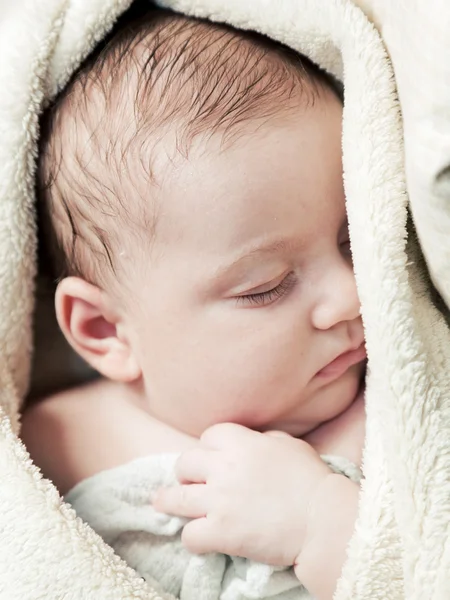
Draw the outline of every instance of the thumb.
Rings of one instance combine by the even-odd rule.
[[[292,436],[282,431],[276,430],[271,430],[264,432],[264,434],[272,437],[276,437],[281,438],[281,437],[288,438],[292,438]]]

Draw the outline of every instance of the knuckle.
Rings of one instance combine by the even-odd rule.
[[[217,534],[221,533],[222,535],[230,531],[230,528],[233,524],[233,519],[230,513],[230,507],[218,506],[212,515],[208,515],[210,521],[211,527],[214,531]]]
[[[245,440],[249,430],[243,426],[233,423],[219,423],[221,424],[216,424],[208,428],[202,435],[200,439],[202,443],[217,447],[233,447],[236,443],[237,440]]]
[[[218,461],[216,465],[215,480],[217,487],[222,491],[227,491],[228,486],[233,485],[233,483],[239,476],[242,465],[237,463],[233,456],[222,457],[222,460]]]
[[[224,428],[224,424],[216,424],[211,426],[203,432],[200,438],[201,442],[209,443],[214,441],[221,437]]]

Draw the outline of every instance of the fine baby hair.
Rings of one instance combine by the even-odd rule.
[[[175,152],[187,158],[189,149],[199,134],[222,135],[224,145],[232,144],[252,118],[262,123],[276,113],[292,110],[299,102],[312,103],[322,88],[337,89],[334,79],[305,57],[265,36],[203,21],[149,6],[145,3],[136,3],[118,22],[113,31],[72,77],[71,81],[47,111],[42,122],[38,176],[39,208],[41,220],[41,238],[54,265],[55,278],[76,274],[92,282],[104,281],[105,273],[120,273],[121,235],[125,227],[135,244],[150,240],[156,224],[158,210],[152,197],[163,178],[158,159],[163,139],[172,136]]]

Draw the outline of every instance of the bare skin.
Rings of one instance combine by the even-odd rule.
[[[156,420],[143,410],[134,394],[127,394],[127,388],[103,379],[80,388],[62,393],[37,403],[24,413],[22,421],[22,437],[35,462],[40,465],[44,476],[52,480],[63,495],[80,481],[101,471],[115,467],[139,457],[166,452],[185,453],[199,447],[199,440]],[[324,479],[314,498],[314,508],[305,532],[301,552],[293,560],[297,576],[320,599],[331,598],[345,558],[347,544],[352,534],[357,512],[358,486],[341,476],[331,476]],[[318,452],[343,456],[360,465],[364,435],[364,407],[363,396],[361,392],[354,403],[342,414],[305,435],[304,439]],[[208,551],[189,544],[188,530],[184,535],[184,544],[193,551]],[[265,553],[248,557],[268,561]],[[165,506],[162,497],[160,509],[174,508],[176,513],[176,506]],[[323,579],[322,574],[325,566],[329,576]],[[198,537],[194,528],[192,537],[197,543]],[[252,536],[246,535],[246,540],[252,544]],[[267,548],[265,540],[260,542]],[[77,427],[72,426],[75,419]]]
[[[164,452],[181,452],[176,472],[182,485],[161,491],[154,506],[163,512],[191,517],[182,534],[186,547],[195,552],[214,551],[294,567],[301,581],[318,600],[331,600],[342,567],[357,513],[359,485],[332,473],[320,458],[320,453],[344,455],[359,464],[364,430],[364,405],[358,396],[364,371],[364,333],[351,257],[342,178],[341,141],[342,106],[334,96],[326,93],[313,105],[264,125],[253,123],[239,142],[223,150],[220,138],[199,139],[187,161],[175,153],[172,174],[158,190],[158,231],[149,248],[130,244],[124,235],[119,271],[126,274],[125,293],[118,284],[101,288],[76,276],[60,281],[55,299],[59,325],[72,347],[106,379],[43,401],[24,414],[22,436],[34,460],[63,493],[88,476],[145,455]],[[255,497],[267,498],[264,515],[255,511]],[[285,521],[274,527],[280,513]]]
[[[40,466],[44,476],[53,481],[62,496],[82,480],[104,470],[113,468],[140,457],[167,452],[180,453],[197,446],[198,439],[179,431],[156,420],[139,406],[136,396],[127,387],[102,379],[93,383],[52,396],[37,403],[23,413],[21,436],[34,460]],[[364,406],[363,395],[361,392],[354,403],[342,414],[302,437],[319,453],[343,456],[357,465],[361,464],[364,435]],[[72,427],[75,421],[78,427]]]

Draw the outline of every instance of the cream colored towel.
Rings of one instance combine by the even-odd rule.
[[[355,268],[366,332],[369,363],[367,397],[368,429],[360,514],[336,598],[352,600],[450,599],[450,337],[442,315],[434,308],[421,261],[412,244],[406,249],[407,202],[403,156],[402,126],[392,69],[379,36],[362,12],[349,0],[169,0],[164,3],[176,10],[264,32],[302,52],[345,81],[343,144],[346,191]],[[11,10],[0,40],[0,398],[4,411],[0,426],[0,598],[8,600],[153,599],[159,596],[110,551],[108,547],[63,504],[51,484],[42,480],[12,432],[18,430],[17,411],[27,387],[30,361],[35,245],[33,195],[38,116],[44,104],[65,84],[75,68],[128,5],[128,0],[25,0],[23,10]],[[448,220],[445,201],[439,204],[443,218],[426,219],[426,230],[420,227],[423,215],[436,214],[432,198],[423,193],[414,212],[433,273],[436,284],[444,291],[446,268],[434,261],[439,253],[430,243],[439,238],[443,257],[449,256],[449,241],[436,229]],[[396,14],[404,7],[417,8],[419,1],[383,3]],[[401,37],[403,21],[392,19],[391,41]],[[376,0],[360,0],[370,15],[377,19]],[[449,17],[450,6],[446,1],[437,15],[444,24]],[[408,77],[417,75],[412,64]],[[446,199],[445,185],[439,193]]]
[[[450,305],[450,220],[449,202],[450,198],[450,6],[448,0],[356,0],[380,29],[393,62],[404,122],[406,155],[406,173],[411,206],[423,250],[435,284]]]

